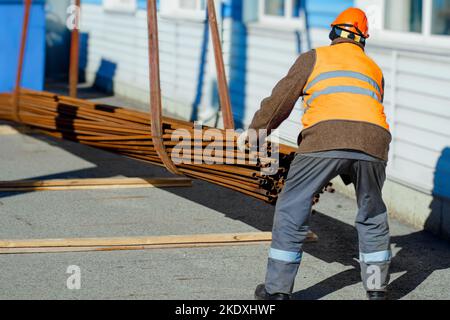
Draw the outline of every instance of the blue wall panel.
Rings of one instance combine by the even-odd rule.
[[[329,28],[331,24],[339,13],[345,9],[354,5],[354,0],[306,0],[306,9],[308,13],[309,23],[309,27]]]
[[[103,0],[81,0],[81,4],[94,4],[101,5],[103,2]]]
[[[6,92],[10,91],[14,88],[22,27],[23,17],[24,12],[23,1],[0,0],[0,43],[2,43],[2,47],[0,51],[0,92]],[[33,1],[32,9],[30,13],[30,18],[28,38],[25,55],[22,82],[22,86],[31,89],[42,90],[44,85],[45,71],[45,22],[44,1]]]
[[[102,5],[103,1],[104,0],[81,0],[81,4],[91,4]],[[138,9],[146,9],[146,6],[147,0],[137,0],[137,3]],[[159,4],[161,0],[157,0],[157,5],[159,9]]]

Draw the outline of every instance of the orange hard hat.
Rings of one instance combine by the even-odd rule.
[[[368,30],[369,32],[368,20],[366,14],[361,9],[355,8],[348,8],[341,13],[331,25],[331,27],[337,27],[343,29],[361,36],[365,38],[369,37]]]

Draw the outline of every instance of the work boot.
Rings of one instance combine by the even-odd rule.
[[[367,291],[367,298],[370,300],[388,300],[387,296],[387,292],[385,291]]]
[[[259,284],[261,285],[258,285],[255,291],[255,299],[258,300],[290,300],[290,296],[288,294],[278,293],[274,294],[270,294],[267,292],[264,284]]]

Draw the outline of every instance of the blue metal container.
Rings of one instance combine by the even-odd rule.
[[[24,12],[24,1],[14,0],[0,0],[0,92],[8,92],[13,90],[17,71],[17,67]],[[31,7],[28,35],[23,68],[22,86],[31,89],[42,90],[44,86],[45,70],[45,1],[41,0],[34,0]]]

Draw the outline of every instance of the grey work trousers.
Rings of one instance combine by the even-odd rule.
[[[311,213],[313,196],[319,191],[331,180],[340,174],[350,176],[355,187],[358,209],[356,220],[356,227],[359,239],[361,274],[364,287],[367,291],[385,291],[389,280],[389,266],[391,258],[389,228],[387,210],[382,198],[382,189],[385,179],[386,163],[381,161],[376,162],[364,160],[315,157],[297,154],[291,165],[285,186],[278,200],[275,213],[273,229],[273,238],[269,255],[265,285],[267,292],[272,294],[279,293],[291,294],[302,257],[302,246],[309,230],[309,220]]]

